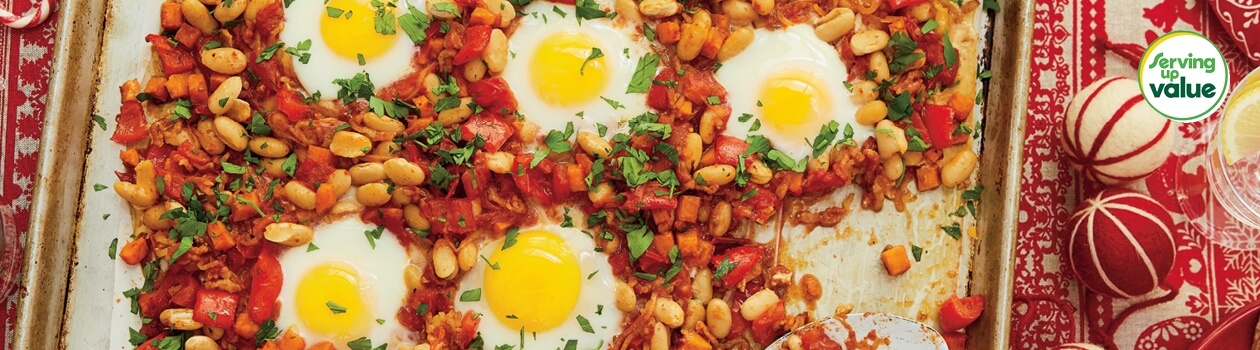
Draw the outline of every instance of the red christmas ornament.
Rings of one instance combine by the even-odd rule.
[[[1176,249],[1171,215],[1163,206],[1145,194],[1122,188],[1108,188],[1081,203],[1069,221],[1071,232],[1068,248],[1068,259],[1080,282],[1095,292],[1115,297],[1127,298],[1147,293],[1156,288],[1170,271],[1175,259]]]
[[[1135,80],[1119,77],[1107,77],[1086,87],[1077,94],[1069,105],[1064,119],[1065,123],[1062,130],[1062,147],[1072,164],[1085,178],[1108,185],[1131,183],[1146,177],[1159,168],[1169,156],[1173,143],[1172,134],[1176,131],[1170,120],[1155,112],[1143,98],[1138,84]]]

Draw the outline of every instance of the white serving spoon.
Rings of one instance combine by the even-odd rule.
[[[847,350],[885,349],[908,350],[948,350],[947,345],[943,337],[925,324],[897,316],[875,313],[850,313],[841,318],[829,318],[809,324],[804,327],[822,327],[826,335]],[[788,350],[787,342],[791,332],[768,346],[765,350]]]

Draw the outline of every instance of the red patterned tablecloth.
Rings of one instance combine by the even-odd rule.
[[[1203,2],[1188,0],[1133,1],[1037,0],[1030,107],[1022,182],[1016,276],[1012,347],[1018,349],[1042,349],[1066,342],[1085,341],[1128,349],[1183,349],[1210,330],[1214,324],[1242,306],[1260,298],[1260,253],[1228,250],[1213,244],[1188,225],[1174,195],[1178,177],[1202,178],[1203,170],[1193,159],[1203,146],[1184,141],[1174,152],[1174,158],[1148,180],[1134,187],[1149,192],[1173,211],[1178,223],[1179,256],[1166,284],[1177,292],[1160,291],[1132,300],[1118,300],[1090,293],[1074,281],[1070,268],[1063,265],[1064,226],[1077,199],[1088,195],[1097,186],[1077,182],[1059,149],[1057,128],[1062,114],[1075,91],[1099,78],[1111,75],[1136,76],[1130,61],[1109,52],[1103,42],[1144,46],[1163,33],[1176,29],[1198,30],[1221,46],[1236,80],[1251,67]],[[46,24],[23,31],[0,29],[0,174],[0,203],[14,206],[19,227],[27,227],[46,95],[56,15]],[[12,313],[16,299],[9,297],[0,307],[4,330],[1,340],[6,343],[14,327]],[[1180,125],[1180,136],[1193,141],[1203,132],[1204,123]],[[19,14],[31,6],[31,0],[0,0],[0,4]],[[1258,8],[1254,0],[1224,0],[1249,8]],[[1133,304],[1137,304],[1130,316],[1118,320],[1119,314]]]

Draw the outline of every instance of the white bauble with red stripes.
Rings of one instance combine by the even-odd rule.
[[[1174,227],[1171,215],[1161,204],[1144,194],[1124,188],[1108,188],[1080,203],[1069,221],[1070,237],[1067,245],[1069,262],[1080,282],[1093,291],[1110,296],[1127,298],[1148,293],[1159,285],[1170,271],[1175,260],[1176,248],[1173,232]]]
[[[1072,164],[1085,178],[1109,185],[1130,183],[1146,177],[1156,170],[1169,156],[1174,140],[1172,136],[1176,130],[1171,121],[1153,110],[1141,95],[1139,83],[1131,79],[1119,77],[1107,77],[1087,86],[1074,97],[1067,110],[1062,136],[1062,146]]]
[[[1062,344],[1054,348],[1054,350],[1104,350],[1104,348],[1096,345],[1085,343],[1069,343],[1065,344]]]

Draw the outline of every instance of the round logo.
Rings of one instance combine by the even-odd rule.
[[[1187,31],[1174,31],[1161,36],[1146,50],[1140,62],[1138,78],[1144,98],[1153,109],[1172,120],[1182,122],[1192,122],[1206,117],[1220,106],[1229,89],[1229,78],[1228,67],[1223,56],[1215,44],[1200,34]]]

